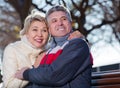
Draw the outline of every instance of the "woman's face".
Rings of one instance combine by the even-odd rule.
[[[27,33],[26,34],[27,37],[29,42],[34,46],[37,48],[42,48],[46,43],[48,39],[48,30],[46,24],[43,22],[41,22],[36,20],[32,22],[29,28]]]

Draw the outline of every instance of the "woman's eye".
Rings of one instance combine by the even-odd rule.
[[[47,32],[47,29],[43,29],[42,31],[45,32]]]
[[[37,31],[37,29],[33,29],[33,31]]]

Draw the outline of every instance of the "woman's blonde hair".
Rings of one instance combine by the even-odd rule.
[[[40,12],[41,11],[33,10],[32,9],[31,14],[28,15],[25,20],[24,23],[23,29],[20,31],[20,36],[22,36],[26,34],[27,33],[30,26],[32,22],[36,20],[42,22],[44,22],[46,25],[47,26],[45,19],[45,14]]]

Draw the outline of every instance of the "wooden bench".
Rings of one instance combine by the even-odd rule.
[[[112,71],[106,72],[96,72],[92,73],[92,88],[120,88],[120,70],[116,71]]]

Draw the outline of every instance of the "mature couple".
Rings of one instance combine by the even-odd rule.
[[[92,65],[91,61],[92,59],[90,53],[89,48],[87,44],[82,38],[77,38],[80,36],[76,36],[73,32],[71,23],[72,23],[71,15],[70,14],[67,8],[59,5],[57,6],[53,6],[46,14],[46,16],[47,24],[44,18],[38,13],[34,13],[28,16],[25,21],[23,30],[21,32],[21,41],[8,45],[5,50],[3,58],[3,77],[4,87],[7,88],[90,88],[91,80],[91,73]],[[48,40],[49,33],[51,34],[52,38],[52,42],[49,49],[46,49],[45,43],[46,44]]]

